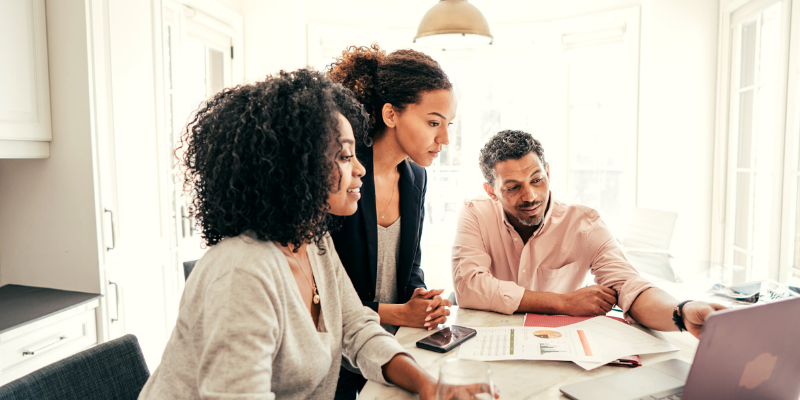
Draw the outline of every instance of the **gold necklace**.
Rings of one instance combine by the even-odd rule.
[[[392,188],[393,186],[393,189],[392,194],[388,203],[381,216],[381,219],[384,219],[386,213],[388,209],[391,204],[395,192],[396,186],[393,181]],[[395,167],[395,172],[396,172],[395,176],[395,180],[397,179],[397,175],[398,173],[396,168]]]
[[[298,266],[309,284],[312,288],[313,296],[312,300],[314,304],[320,304],[320,297],[318,293],[317,288],[314,281],[310,280],[308,276],[302,267],[302,265],[292,249],[288,249],[291,255],[295,260],[298,264]],[[310,264],[309,262],[309,270],[310,268]],[[312,277],[313,275],[313,269],[312,271]]]

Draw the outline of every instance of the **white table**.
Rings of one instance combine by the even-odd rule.
[[[559,387],[572,383],[629,370],[627,367],[605,366],[587,372],[572,362],[550,361],[498,361],[491,363],[493,381],[500,390],[501,399],[567,399],[559,392]],[[444,360],[456,357],[458,349],[443,354],[416,348],[416,342],[433,332],[422,329],[403,327],[398,330],[396,337],[401,344],[430,374],[438,378],[439,363]],[[524,314],[505,315],[496,313],[452,307],[448,323],[471,327],[514,326],[523,326]],[[647,365],[674,358],[692,363],[698,340],[688,333],[666,332],[656,334],[679,348],[681,351],[641,356],[642,364]],[[369,381],[359,396],[359,400],[410,399],[417,399],[417,396],[397,387],[391,387]]]

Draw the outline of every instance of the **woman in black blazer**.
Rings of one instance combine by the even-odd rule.
[[[366,169],[362,182],[358,212],[344,219],[342,228],[332,234],[337,253],[364,305],[378,312],[382,326],[394,334],[398,326],[426,327],[430,329],[444,322],[449,314],[450,302],[439,297],[443,290],[426,290],[420,263],[420,241],[424,216],[424,200],[427,187],[425,166],[429,166],[448,142],[447,128],[455,116],[456,100],[451,83],[437,62],[425,54],[412,50],[400,50],[387,54],[376,45],[369,47],[349,47],[329,68],[328,77],[352,90],[370,115],[369,137],[361,138],[357,156]],[[342,366],[335,399],[354,399],[366,381],[355,368]]]

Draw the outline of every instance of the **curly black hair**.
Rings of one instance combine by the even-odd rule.
[[[205,102],[191,119],[182,133],[178,150],[184,181],[184,193],[191,197],[192,212],[206,245],[212,246],[225,238],[247,233],[261,240],[270,240],[299,247],[303,243],[312,241],[322,248],[322,240],[333,220],[328,213],[328,193],[340,189],[335,178],[338,167],[333,156],[341,150],[338,140],[339,121],[336,112],[340,112],[350,121],[356,135],[365,136],[368,128],[368,116],[351,92],[318,72],[303,69],[292,72],[283,71],[260,82],[225,89]]]
[[[480,166],[485,179],[490,185],[494,185],[495,176],[494,171],[494,166],[499,162],[511,159],[519,159],[532,152],[536,153],[540,159],[543,166],[547,165],[544,154],[544,150],[540,142],[529,134],[525,132],[517,130],[505,130],[498,133],[491,138],[480,151],[479,160]]]
[[[384,131],[386,126],[382,118],[382,111],[384,104],[389,103],[401,112],[409,104],[418,103],[423,92],[445,89],[452,89],[452,84],[440,65],[428,55],[414,50],[397,50],[387,55],[376,43],[369,47],[350,46],[331,64],[327,66],[327,76],[333,80],[342,84],[355,93],[356,97],[364,106],[370,117],[370,126],[369,137],[362,142],[371,146],[371,139]]]

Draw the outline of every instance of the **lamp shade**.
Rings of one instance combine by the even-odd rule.
[[[480,11],[466,0],[441,0],[422,17],[414,42],[429,47],[448,49],[468,48],[492,43],[492,38],[487,21]]]

